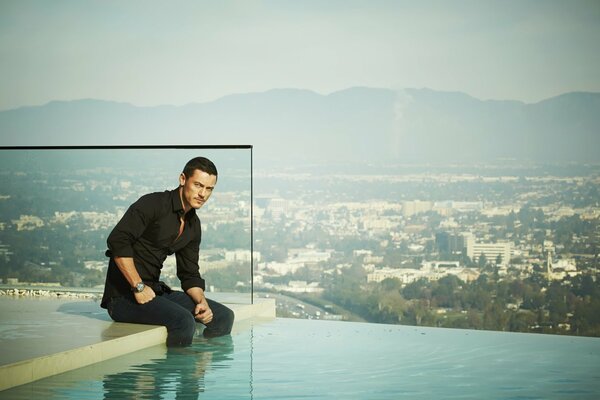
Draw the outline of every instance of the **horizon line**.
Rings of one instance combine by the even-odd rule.
[[[482,98],[476,97],[466,92],[455,90],[444,90],[432,89],[428,87],[408,87],[397,89],[371,86],[357,85],[334,91],[327,93],[322,93],[311,89],[288,87],[273,88],[261,91],[241,92],[227,94],[208,101],[190,102],[177,105],[165,103],[152,105],[139,105],[128,101],[86,97],[71,99],[52,99],[40,104],[34,104],[22,105],[11,108],[4,109],[0,109],[0,113],[28,108],[39,108],[47,106],[53,103],[65,103],[91,101],[119,104],[131,106],[137,108],[152,108],[167,107],[178,108],[196,105],[210,104],[232,96],[255,95],[278,91],[287,91],[310,92],[320,96],[326,97],[350,90],[360,89],[383,90],[393,92],[399,92],[407,90],[422,91],[429,91],[447,94],[458,94],[465,95],[476,100],[484,102],[490,101],[495,102],[515,102],[527,105],[533,105],[562,96],[570,94],[595,94],[600,95],[600,91],[594,91],[574,90],[562,93],[533,102],[526,102],[521,100],[511,99],[502,99]]]

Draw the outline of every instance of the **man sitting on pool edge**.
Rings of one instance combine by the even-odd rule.
[[[187,346],[191,344],[198,322],[205,325],[203,337],[214,337],[230,334],[234,319],[234,312],[218,302],[205,298],[205,282],[198,271],[199,248],[201,240],[201,223],[195,211],[202,207],[210,197],[217,182],[218,173],[214,164],[205,157],[196,157],[188,162],[179,177],[179,187],[171,191],[157,192],[145,195],[132,204],[107,238],[108,249],[106,255],[110,258],[101,306],[107,309],[113,321],[166,326],[168,334],[167,346]],[[159,281],[161,269],[167,256],[175,252],[177,272],[183,291],[173,290],[163,282]]]

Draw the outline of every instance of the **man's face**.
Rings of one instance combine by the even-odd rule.
[[[198,209],[204,205],[211,195],[217,181],[217,177],[215,175],[211,175],[203,171],[196,169],[193,175],[188,178],[187,179],[183,173],[180,176],[181,196],[185,212],[192,208]]]

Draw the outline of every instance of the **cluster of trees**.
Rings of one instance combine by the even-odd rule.
[[[237,262],[229,265],[227,267],[218,269],[212,269],[203,274],[207,287],[212,286],[218,291],[233,292],[251,292],[251,275],[248,263]]]
[[[369,322],[504,331],[553,333],[589,336],[600,336],[600,283],[594,280],[591,275],[581,275],[568,282],[547,282],[541,274],[524,280],[497,280],[483,273],[478,280],[466,283],[451,274],[437,281],[419,280],[403,287],[397,279],[387,279],[379,283],[364,284],[362,268],[355,266],[345,274],[331,281],[324,298],[356,314]]]
[[[65,286],[93,287],[104,283],[104,276],[99,270],[89,270],[84,267],[84,261],[103,259],[106,242],[107,232],[86,230],[82,221],[71,221],[69,225],[60,225],[46,226],[36,229],[17,232],[13,228],[0,231],[0,243],[7,245],[10,250],[10,254],[0,258],[0,276],[4,281],[8,278],[15,278],[25,282],[58,282]]]

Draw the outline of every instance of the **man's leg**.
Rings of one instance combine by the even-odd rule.
[[[134,299],[122,297],[116,298],[111,300],[108,305],[109,314],[113,320],[119,322],[138,323],[143,324],[162,325],[166,327],[168,332],[167,346],[187,346],[191,344],[196,328],[196,322],[193,316],[188,309],[167,298],[164,296],[157,296],[150,302],[143,304],[136,303]]]
[[[213,313],[213,318],[211,322],[205,325],[206,327],[203,333],[203,337],[215,337],[230,334],[234,320],[234,312],[225,305],[207,298],[207,302]],[[186,293],[179,291],[173,291],[173,292],[163,295],[188,310],[192,315],[195,308],[195,302]]]

